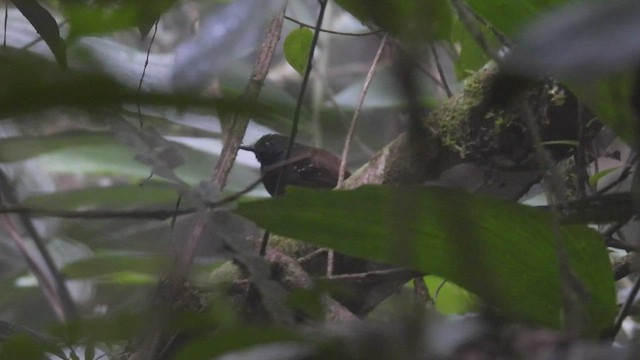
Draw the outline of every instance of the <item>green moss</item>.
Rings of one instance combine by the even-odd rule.
[[[208,284],[214,285],[225,284],[229,284],[236,280],[240,278],[242,273],[239,267],[231,261],[228,261],[217,268],[209,275]]]
[[[491,78],[496,72],[495,64],[491,63],[465,81],[463,90],[458,94],[449,99],[441,106],[432,112],[429,117],[425,120],[426,124],[441,141],[443,147],[458,153],[463,159],[468,153],[469,133],[468,126],[473,108],[479,105],[483,99]]]
[[[313,246],[306,243],[295,240],[281,236],[273,234],[271,234],[269,241],[270,245],[276,248],[280,251],[287,255],[295,258],[303,256],[317,249],[317,246]]]
[[[508,112],[503,109],[491,109],[486,113],[484,117],[488,126],[492,126],[491,127],[490,135],[499,135],[511,122],[515,120],[515,117],[513,113]]]
[[[552,103],[556,106],[563,106],[565,103],[567,99],[567,95],[565,90],[558,85],[556,84],[552,84],[554,85],[546,85],[545,89],[547,93],[550,97],[551,103]]]

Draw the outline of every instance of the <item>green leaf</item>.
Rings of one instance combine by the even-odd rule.
[[[87,317],[66,323],[59,323],[53,324],[50,328],[50,333],[58,338],[64,338],[67,342],[71,343],[83,341],[104,342],[109,342],[113,343],[131,338],[144,331],[149,329],[154,323],[155,317],[151,315],[150,309],[143,309],[136,313],[128,313],[117,311],[110,313],[106,316]]]
[[[39,360],[43,358],[45,354],[45,347],[25,334],[20,334],[3,341],[2,346],[0,349],[0,358],[5,359],[37,360]]]
[[[85,349],[84,356],[84,360],[94,360],[95,358],[95,348],[93,344],[88,344]]]
[[[249,348],[264,344],[286,343],[291,344],[296,343],[303,338],[294,332],[279,328],[260,328],[259,327],[240,327],[218,331],[214,337],[200,337],[180,349],[175,357],[176,360],[202,360],[214,358],[235,350],[245,350]]]
[[[403,40],[420,40],[447,39],[451,32],[452,15],[448,1],[444,0],[380,0],[375,2],[359,0],[337,0],[336,2],[355,17],[366,23],[371,22]]]
[[[160,183],[150,182],[143,185],[119,185],[108,187],[94,187],[50,193],[36,194],[30,196],[23,201],[23,205],[30,207],[38,207],[50,209],[54,209],[69,210],[73,209],[99,206],[101,208],[120,208],[133,205],[148,204],[161,204],[174,203],[179,195],[175,187],[164,183]]]
[[[142,40],[146,37],[155,23],[158,21],[162,14],[174,5],[178,0],[140,0],[140,12],[138,22],[138,27]]]
[[[0,162],[11,162],[25,160],[41,154],[50,152],[61,149],[67,148],[87,146],[95,146],[115,143],[110,134],[106,132],[88,131],[68,131],[46,136],[17,136],[0,139]]]
[[[313,33],[311,30],[305,27],[302,27],[290,32],[284,42],[284,54],[287,61],[300,75],[304,75],[307,65],[312,43]]]
[[[289,189],[286,196],[241,204],[237,212],[253,220],[269,231],[334,249],[345,254],[408,267],[448,279],[481,297],[486,303],[519,320],[557,328],[563,326],[563,309],[553,224],[550,214],[541,210],[486,196],[469,194],[451,189],[419,187],[393,188],[374,186],[365,186],[353,191],[338,191],[328,192],[294,188]],[[589,297],[584,306],[590,322],[584,329],[585,333],[595,334],[610,326],[616,311],[613,278],[604,244],[596,231],[580,225],[562,225],[560,231],[572,269],[581,282]]]
[[[567,0],[522,0],[518,1],[508,0],[495,0],[491,1],[481,0],[468,0],[466,2],[474,12],[485,19],[500,31],[509,36],[513,36],[517,35],[522,26],[533,20],[535,16],[556,6],[570,2]]]
[[[468,32],[460,20],[456,18],[453,23],[452,38],[451,40],[454,45],[458,45],[460,49],[459,55],[455,62],[456,68],[456,74],[459,79],[463,79],[481,68],[490,60],[479,45],[477,43],[473,36]]]
[[[622,166],[614,166],[614,167],[600,171],[589,177],[589,183],[592,187],[596,187],[598,183],[602,178],[611,173],[619,169]]]
[[[475,296],[464,289],[451,282],[434,275],[429,275],[424,277],[427,286],[431,295],[435,302],[435,306],[438,311],[444,314],[452,315],[455,314],[464,314],[473,310],[476,306],[477,300]]]
[[[146,37],[154,24],[164,12],[170,8],[177,1],[173,0],[126,0],[128,1],[115,2],[111,1],[105,2],[95,2],[91,4],[80,4],[67,2],[63,3],[63,10],[69,23],[71,30],[69,38],[77,38],[82,36],[93,35],[108,34],[116,31],[123,30],[134,27],[138,27],[142,38]]]
[[[138,256],[130,254],[118,254],[109,253],[105,254],[99,254],[94,257],[77,261],[66,265],[62,270],[66,277],[71,278],[86,278],[97,277],[124,272],[129,272],[143,274],[157,275],[170,268],[172,263],[172,259],[168,257],[152,256]]]
[[[604,79],[600,79],[586,82],[578,83],[575,81],[569,83],[570,88],[584,104],[596,114],[601,121],[609,127],[628,144],[633,146],[637,144],[636,133],[636,117],[633,112],[629,103],[632,91],[633,76],[627,72],[619,74],[612,75]]]
[[[82,36],[108,34],[116,31],[123,30],[136,26],[137,22],[137,15],[133,8],[127,7],[113,8],[109,9],[84,5],[76,6],[70,6],[65,9],[65,13],[70,25],[71,31],[69,35],[69,39],[75,39]]]

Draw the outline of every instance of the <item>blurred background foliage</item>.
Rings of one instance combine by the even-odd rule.
[[[470,358],[490,336],[536,339],[532,333],[513,331],[514,324],[534,325],[543,331],[567,328],[566,285],[553,242],[556,235],[565,238],[574,285],[588,294],[578,300],[587,319],[577,334],[592,339],[604,335],[614,323],[616,306],[628,300],[635,274],[614,284],[609,260],[627,256],[621,249],[605,249],[601,241],[613,236],[633,253],[638,246],[634,209],[608,222],[621,225],[615,231],[595,220],[560,225],[546,210],[440,188],[385,189],[377,187],[327,194],[299,190],[282,199],[253,201],[268,194],[259,186],[227,206],[267,229],[356,257],[421,270],[434,303],[415,307],[416,283],[407,283],[365,317],[372,322],[351,323],[340,330],[322,328],[301,332],[294,326],[283,327],[276,321],[258,324],[247,322],[227,292],[238,273],[227,261],[232,259],[250,273],[271,316],[296,311],[316,320],[326,304],[322,287],[282,295],[283,288],[269,279],[269,271],[246,243],[232,239],[260,239],[259,227],[238,216],[224,216],[203,229],[208,239],[199,246],[188,280],[205,293],[208,305],[179,316],[158,316],[155,298],[185,247],[198,218],[193,214],[171,218],[173,208],[194,209],[246,188],[261,176],[254,155],[241,151],[222,192],[207,185],[222,149],[230,113],[249,114],[251,121],[243,141],[249,145],[268,132],[289,133],[320,6],[316,0],[288,1],[280,42],[258,102],[243,102],[242,96],[269,21],[283,8],[283,0],[203,0],[53,1],[2,1],[6,12],[0,67],[0,156],[2,207],[25,210],[3,215],[0,233],[0,358],[40,359],[46,351],[51,358],[125,359],[149,332],[168,328],[191,335],[173,339],[181,345],[162,356],[179,359],[238,358],[274,359],[331,358]],[[639,43],[636,37],[640,8],[634,1],[504,0],[386,0],[382,1],[336,0],[328,3],[318,42],[296,141],[340,152],[374,55],[385,33],[391,36],[366,96],[347,164],[354,171],[407,129],[411,119],[407,100],[392,65],[396,56],[410,56],[425,116],[440,106],[491,60],[498,61],[508,83],[529,84],[523,79],[553,76],[573,91],[606,127],[593,143],[594,153],[582,170],[590,175],[592,195],[602,188],[627,195],[634,192],[629,175],[635,167]],[[45,263],[41,253],[47,252],[64,277],[80,316],[62,324],[33,269]],[[636,322],[630,317],[616,339],[623,352],[604,344],[597,350],[620,359],[640,351],[634,344]],[[503,355],[527,358],[535,353],[511,338],[510,345],[495,351]],[[161,219],[122,216],[122,212],[168,210]],[[550,332],[548,345],[533,348],[555,351],[566,335]],[[545,194],[539,185],[520,202],[539,205]],[[398,251],[398,222],[413,242]],[[412,205],[392,214],[398,196]],[[604,213],[616,205],[603,200],[594,211]],[[105,212],[94,218],[78,216],[81,211]],[[38,249],[30,223],[47,250]],[[488,324],[480,314],[501,319]],[[572,349],[582,352],[586,344],[577,342]]]

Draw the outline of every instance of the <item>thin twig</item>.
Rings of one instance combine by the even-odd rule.
[[[620,330],[622,326],[623,322],[629,314],[633,304],[640,289],[640,276],[638,276],[624,304],[617,316],[613,326],[612,327],[610,334],[611,337],[615,337]]]
[[[436,303],[440,293],[444,286],[447,282],[447,280],[443,280],[439,285],[436,290],[434,296],[434,304]]]
[[[147,50],[146,57],[141,76],[139,82],[137,90],[138,94],[142,93],[141,92],[144,79],[149,62],[150,55],[152,46],[155,40],[156,35],[157,35],[159,19],[155,21],[154,27],[154,31]],[[144,127],[143,126],[143,121],[141,111],[141,105],[139,100],[137,103],[137,113],[139,121],[140,128]]]
[[[97,220],[102,219],[146,219],[163,220],[171,218],[175,215],[180,216],[196,212],[196,208],[183,209],[176,211],[176,208],[155,210],[143,209],[113,210],[57,210],[33,207],[17,206],[8,206],[4,205],[0,207],[0,214],[23,214],[38,217],[49,217],[69,219],[84,219],[89,220],[93,219]]]
[[[320,248],[316,250],[315,250],[310,253],[296,259],[296,263],[302,264],[309,261],[314,259],[319,256],[320,256],[329,250],[328,248]]]
[[[59,293],[56,289],[55,280],[47,276],[47,270],[41,267],[38,261],[34,258],[32,253],[29,250],[25,240],[19,234],[9,216],[3,213],[0,217],[1,217],[4,224],[4,228],[13,240],[17,247],[21,252],[31,271],[38,280],[42,291],[49,304],[57,317],[63,323],[68,320]]]
[[[333,35],[325,33],[325,36],[319,37],[317,46],[323,50],[314,59],[314,76],[310,79],[311,83],[310,87],[311,107],[310,121],[312,129],[313,145],[320,148],[324,147],[324,131],[322,125],[322,116],[324,105],[324,99],[326,95],[328,83],[329,60],[331,57]],[[334,19],[335,7],[330,1],[325,11],[325,25],[331,27]]]
[[[286,1],[282,11],[272,20],[255,63],[251,77],[243,95],[244,98],[257,99],[265,80],[281,34],[287,4]],[[229,173],[237,156],[237,152],[244,136],[249,122],[249,117],[245,115],[235,114],[228,131],[220,158],[215,167],[213,177],[213,183],[220,188],[224,187]]]
[[[490,58],[499,63],[500,58],[496,52],[492,50],[487,41],[482,33],[475,25],[469,17],[469,10],[464,6],[460,0],[452,0],[452,3],[457,13],[459,18],[469,33],[473,36],[477,43],[486,55]]]
[[[578,135],[578,146],[574,155],[575,163],[575,167],[577,187],[577,194],[579,199],[583,199],[587,197],[587,187],[589,184],[589,176],[587,170],[588,166],[587,155],[588,157],[587,129],[584,120],[583,108],[580,102],[578,100],[577,105]]]
[[[593,196],[598,196],[603,194],[609,191],[624,181],[633,171],[632,171],[637,160],[637,154],[635,154],[627,159],[627,164],[625,165],[617,179],[613,181],[604,187],[598,190]]]
[[[475,19],[490,30],[497,40],[504,46],[510,48],[513,46],[512,42],[502,33],[478,14],[466,3],[462,6],[471,14],[472,14]]]
[[[303,102],[310,76],[313,64],[313,59],[326,9],[328,0],[319,0],[320,4],[320,8],[310,48],[305,71],[296,103],[287,150],[285,156],[285,160],[290,158],[293,147],[298,130],[298,126],[302,109]],[[269,233],[265,231],[260,248],[260,255],[264,256],[268,245]],[[283,168],[279,172],[275,188],[275,193],[278,194],[281,192],[283,185],[282,181],[284,170]]]
[[[404,268],[393,268],[389,269],[379,270],[375,270],[359,273],[353,273],[334,275],[328,279],[335,280],[352,280],[359,281],[366,280],[371,278],[392,276],[397,275],[401,275],[409,273],[415,273],[417,277],[421,273],[414,271],[408,270]]]
[[[560,205],[566,208],[567,204],[566,189],[561,175],[558,170],[554,161],[549,152],[544,147],[539,126],[538,125],[531,105],[523,97],[519,101],[525,121],[531,137],[538,160],[543,169],[547,172],[546,181],[546,187],[550,192],[553,197],[554,205]]]
[[[326,277],[328,278],[332,277],[334,273],[335,255],[335,251],[332,249],[328,249],[327,254],[327,256]]]
[[[8,1],[5,1],[5,5],[4,24],[3,45],[3,48],[6,48],[7,44],[7,39],[8,19]]]
[[[440,62],[439,57],[437,53],[437,49],[436,48],[432,42],[429,42],[429,47],[434,59],[435,64],[440,78],[440,81],[445,92],[448,98],[452,98],[453,94],[449,86],[445,76],[444,71]]]
[[[616,224],[610,226],[603,232],[602,236],[607,237],[611,236],[620,230],[630,219],[629,218],[617,222]]]
[[[331,104],[340,117],[340,124],[344,124],[345,131],[347,131],[349,126],[347,124],[349,118],[347,114],[337,102],[335,98],[336,94],[329,88],[327,88],[327,99]],[[369,156],[373,155],[375,152],[372,148],[367,145],[358,134],[355,134],[354,139],[355,144],[357,144],[363,152]]]
[[[631,274],[636,266],[634,266],[638,259],[638,253],[630,253],[615,260],[612,265],[614,276],[614,280],[619,280]]]
[[[316,25],[309,52],[305,71],[296,103],[294,114],[285,159],[289,159],[291,155],[292,149],[295,142],[295,138],[297,134],[303,102],[308,84],[313,65],[313,60],[319,37],[320,31],[328,1],[329,0],[320,0],[320,9]],[[281,169],[276,185],[275,192],[276,194],[280,192],[282,188],[282,175],[283,171]]]
[[[375,55],[371,66],[368,72],[353,115],[347,135],[345,140],[345,144],[343,148],[342,156],[339,170],[339,174],[337,188],[342,188],[344,184],[344,178],[346,171],[346,167],[348,155],[352,140],[354,136],[358,118],[360,113],[367,93],[380,60],[383,51],[386,46],[388,38],[386,34],[382,39]]]
[[[243,101],[254,102],[258,97],[268,73],[270,65],[277,48],[281,33],[286,5],[278,15],[274,17],[270,24],[256,60],[249,80],[242,96]],[[218,161],[214,169],[212,179],[213,184],[221,189],[226,185],[227,179],[235,161],[239,147],[245,135],[249,120],[249,114],[245,113],[235,113],[227,132],[222,150]]]
[[[377,34],[382,32],[382,30],[376,30],[368,32],[360,33],[343,32],[325,29],[320,29],[321,32],[338,35],[353,36],[368,36]],[[317,28],[312,25],[308,24],[307,24],[296,19],[287,16],[284,18],[295,23],[301,26],[314,30]]]
[[[567,249],[560,231],[560,222],[561,214],[559,206],[566,207],[567,203],[566,192],[562,178],[550,154],[543,146],[539,128],[532,109],[523,96],[519,101],[530,135],[533,141],[535,150],[541,165],[546,174],[545,179],[547,194],[552,216],[552,229],[555,242],[555,248],[558,261],[560,286],[562,295],[565,324],[567,330],[578,333],[586,321],[585,304],[586,291],[582,282],[574,273],[571,266]]]
[[[396,49],[402,51],[407,58],[411,61],[416,68],[417,68],[428,77],[437,85],[444,88],[444,84],[440,80],[438,77],[431,73],[431,72],[421,61],[416,58],[413,53],[397,42],[392,42]]]
[[[20,50],[24,51],[29,49],[41,41],[43,41],[43,37],[39,36],[33,40],[22,47]],[[65,19],[58,23],[58,28],[60,28],[68,23],[68,20]],[[6,34],[6,30],[5,28],[5,32]]]
[[[182,251],[174,269],[174,273],[172,274],[173,280],[170,288],[175,290],[179,288],[191,265],[195,256],[200,240],[208,219],[209,219],[209,213],[205,211],[206,212],[201,212],[199,217],[191,230],[191,233],[186,243],[185,247]]]
[[[426,284],[423,276],[417,276],[413,278],[414,292],[414,296],[418,304],[422,306],[433,306],[435,303],[429,292],[429,290]]]
[[[171,219],[171,221],[170,228],[172,232],[175,228],[175,224],[177,219],[178,213],[182,199],[182,196],[178,196],[176,202],[175,208],[174,210],[174,214]]]
[[[62,321],[75,319],[77,316],[77,310],[66,286],[64,279],[57,269],[52,257],[45,245],[43,240],[27,214],[18,214],[18,218],[22,226],[30,236],[54,281],[55,291],[59,298],[62,307],[63,315],[61,318]],[[2,169],[0,169],[0,193],[5,200],[9,205],[17,204],[18,200],[10,181]]]

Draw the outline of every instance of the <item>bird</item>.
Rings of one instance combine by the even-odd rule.
[[[336,187],[338,181],[341,158],[326,150],[297,143],[293,144],[289,159],[292,163],[279,167],[275,165],[284,161],[286,156],[289,141],[288,137],[277,134],[268,134],[263,136],[253,145],[241,145],[240,149],[253,152],[261,165],[262,183],[271,196],[284,195],[285,187],[290,185],[318,189],[331,189]],[[280,171],[282,171],[282,176],[280,189],[276,189]],[[351,174],[346,169],[345,180]]]

